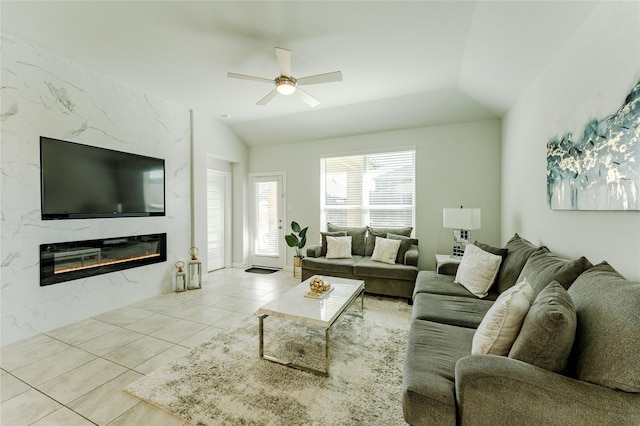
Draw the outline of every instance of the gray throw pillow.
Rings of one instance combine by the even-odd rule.
[[[326,256],[327,250],[327,242],[326,238],[327,236],[338,237],[343,236],[347,236],[347,235],[346,231],[337,231],[335,232],[321,232],[321,256]]]
[[[386,238],[394,240],[400,240],[401,242],[400,247],[397,254],[396,263],[404,264],[404,259],[406,252],[410,249],[412,245],[418,245],[418,240],[413,238],[408,237],[389,233],[386,236]]]
[[[585,257],[581,257],[574,260],[568,260],[550,252],[547,247],[543,246],[532,253],[523,268],[517,280],[520,283],[525,277],[534,290],[534,298],[545,287],[551,282],[555,280],[567,290],[578,276],[593,265]]]
[[[473,244],[477,247],[485,251],[495,255],[501,256],[503,262],[506,257],[508,252],[508,248],[499,248],[491,246],[487,244],[482,243],[476,240]]]
[[[523,322],[520,332],[509,353],[509,357],[558,373],[563,372],[567,364],[575,338],[576,322],[576,314],[572,300],[568,293],[558,282],[554,281],[543,289],[535,299]]]
[[[568,290],[576,309],[577,321],[576,335],[571,359],[576,377],[580,380],[627,392],[640,392],[640,282],[627,280],[606,262],[602,262],[583,273]]]
[[[516,284],[518,277],[530,255],[538,248],[526,239],[522,238],[517,233],[505,244],[508,251],[507,255],[502,263],[501,267],[498,274],[498,278],[496,288],[499,293],[503,292]]]
[[[352,236],[352,254],[354,255],[365,256],[365,245],[366,227],[353,227],[341,226],[335,225],[331,223],[327,223],[327,231],[332,232],[345,231],[347,236]]]
[[[371,256],[373,252],[375,245],[375,241],[376,237],[387,238],[387,234],[402,235],[400,236],[410,237],[413,230],[413,227],[391,227],[387,228],[373,227],[367,227],[367,234],[365,250],[365,256]]]

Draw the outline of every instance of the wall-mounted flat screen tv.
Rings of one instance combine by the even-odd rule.
[[[149,157],[44,137],[40,137],[41,171],[41,203],[42,219],[68,219],[147,216],[165,216],[165,163],[163,159]]]

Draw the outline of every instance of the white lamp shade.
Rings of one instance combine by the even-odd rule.
[[[280,94],[285,95],[289,95],[295,92],[296,88],[295,84],[292,82],[286,80],[278,82],[276,89]]]
[[[443,227],[446,228],[470,230],[480,229],[481,225],[481,208],[443,208]]]

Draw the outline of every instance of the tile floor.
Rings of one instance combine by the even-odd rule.
[[[239,269],[225,269],[208,274],[204,280],[202,289],[179,293],[168,293],[124,307],[2,347],[0,362],[0,424],[4,426],[107,425],[114,426],[137,425],[187,426],[185,422],[122,391],[126,385],[183,354],[253,313],[262,305],[300,282],[300,277],[294,278],[291,271],[281,271],[267,275],[247,273]]]

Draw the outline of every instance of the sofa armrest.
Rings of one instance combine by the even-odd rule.
[[[313,258],[321,257],[321,245],[312,245],[307,248],[307,257],[315,257]]]
[[[635,425],[640,424],[640,394],[623,392],[570,378],[511,358],[491,355],[471,355],[457,361],[455,371],[455,387],[460,425],[556,424],[569,425],[600,424]]]
[[[410,249],[405,253],[404,259],[404,263],[405,265],[416,266],[417,268],[418,264],[419,250],[417,245],[412,245]]]

